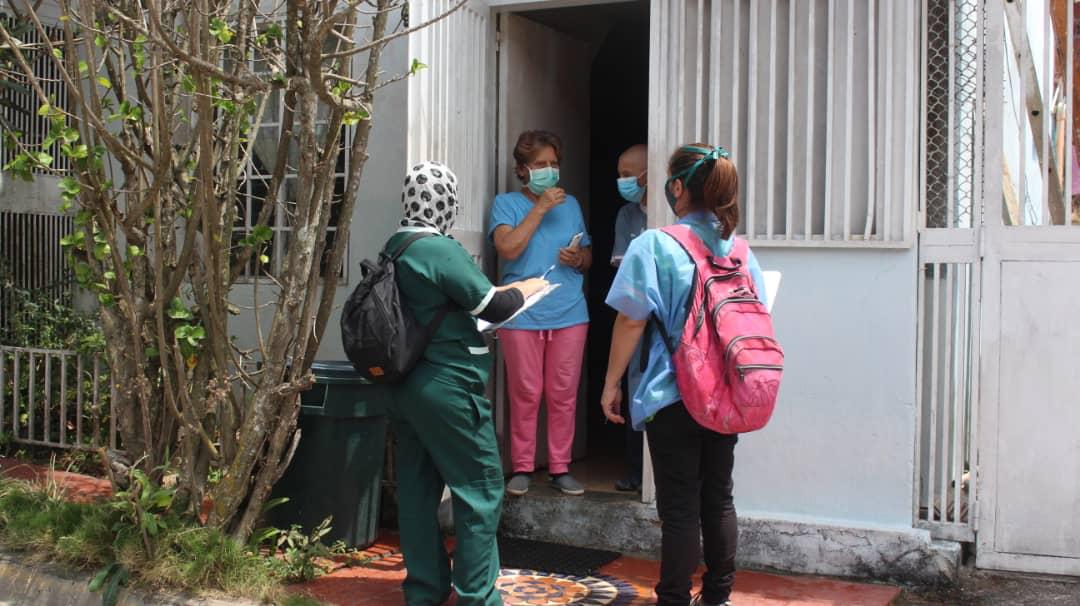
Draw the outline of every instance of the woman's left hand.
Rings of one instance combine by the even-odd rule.
[[[564,248],[559,249],[559,262],[576,270],[580,270],[584,260],[584,254],[582,251],[581,247],[571,248]]]
[[[620,413],[622,397],[621,389],[618,383],[613,385],[605,384],[601,399],[601,407],[606,418],[610,421],[619,424],[624,424],[625,420]]]

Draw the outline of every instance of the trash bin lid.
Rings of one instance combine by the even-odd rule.
[[[312,363],[311,370],[315,377],[316,383],[325,384],[372,384],[367,380],[363,376],[356,372],[351,363],[347,361],[316,361]]]

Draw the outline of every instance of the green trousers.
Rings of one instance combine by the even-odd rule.
[[[457,590],[459,606],[495,606],[503,603],[495,585],[500,570],[496,538],[504,489],[501,462],[493,424],[491,404],[483,395],[483,384],[462,377],[454,371],[422,363],[397,389],[392,417],[396,441],[395,452],[398,490],[400,537],[407,573],[403,587],[407,604],[411,606],[437,606],[448,598],[452,586]],[[452,571],[439,528],[437,514],[445,485],[451,491],[456,540]]]

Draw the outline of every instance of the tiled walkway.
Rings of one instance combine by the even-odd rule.
[[[562,606],[572,604],[635,606],[655,603],[653,588],[659,572],[659,562],[623,557],[602,568],[594,578],[582,579],[529,571],[505,571],[498,585],[508,606]],[[896,587],[845,582],[813,577],[790,577],[742,570],[737,576],[733,603],[739,606],[819,605],[874,606],[890,604],[901,592]],[[341,566],[329,574],[307,584],[295,587],[318,599],[340,606],[398,606],[404,603],[399,585],[406,575],[404,563],[393,537],[388,535],[363,554],[370,558],[366,563]]]

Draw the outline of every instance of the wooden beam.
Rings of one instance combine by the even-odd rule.
[[[1020,213],[1020,206],[1016,189],[1012,179],[1007,160],[1003,160],[1002,164],[1003,186],[1003,207],[1002,217],[1005,225],[1019,225],[1021,216]]]
[[[1042,93],[1037,85],[1038,77],[1033,56],[1019,3],[1010,2],[1005,4],[1005,11],[1010,37],[1013,41],[1020,77],[1024,79],[1026,96],[1024,103],[1033,136],[1038,160],[1043,177],[1048,180],[1049,200],[1044,201],[1049,207],[1052,224],[1061,225],[1065,223],[1065,216],[1061,183],[1055,163],[1044,157],[1045,153],[1042,143],[1042,139],[1046,126]],[[1026,154],[1026,149],[1018,152]]]

